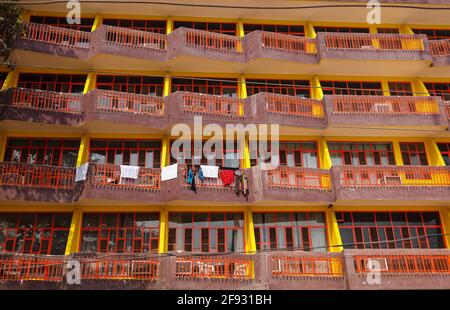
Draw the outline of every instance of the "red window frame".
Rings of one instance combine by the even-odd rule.
[[[253,217],[256,245],[256,250],[281,249],[308,251],[321,251],[326,252],[328,248],[317,248],[313,243],[311,236],[311,229],[317,228],[324,229],[325,245],[328,245],[328,240],[325,213],[323,212],[254,212]],[[322,215],[323,219],[323,224],[314,224],[300,225],[299,221],[294,220],[297,214],[306,216],[304,220],[311,222],[311,214]],[[275,221],[267,224],[259,223],[258,215],[262,215],[261,221],[266,215],[273,215]],[[301,245],[295,246],[294,233],[298,229],[301,233]],[[278,218],[282,214],[289,215],[289,224],[283,224],[279,223]],[[284,237],[283,241],[280,240],[280,230],[284,231]],[[288,240],[288,232],[290,229],[291,240]],[[267,238],[264,237],[264,230],[267,230]],[[267,241],[263,242],[265,238]]]
[[[281,166],[298,167],[318,168],[319,163],[318,154],[318,147],[316,141],[279,141],[279,163]],[[261,157],[256,155],[259,154],[259,148],[257,143],[250,143],[251,160],[251,166],[254,166],[261,162]],[[303,160],[303,154],[310,153],[315,154],[316,162],[315,167],[309,167],[304,165]],[[288,165],[288,154],[294,154],[294,165]],[[270,152],[271,148],[271,144],[270,140],[267,144],[268,152]],[[314,145],[314,148],[307,147],[308,143]],[[268,164],[271,159],[269,158],[264,161]],[[257,147],[257,149],[254,148]]]
[[[180,246],[183,251],[190,252],[213,253],[240,252],[245,250],[244,223],[244,214],[241,212],[183,212],[175,213],[169,213],[169,225],[168,246],[169,252],[180,250]],[[242,239],[240,243],[242,244],[242,249],[232,249],[228,247],[229,231],[233,234],[240,232]],[[185,217],[186,223],[177,223],[174,219],[175,216]],[[223,216],[222,225],[219,226],[220,221],[213,221],[213,216]],[[200,221],[196,222],[196,217],[206,217],[206,221],[199,225]],[[200,233],[199,247],[195,247],[196,239],[196,233]],[[232,220],[240,222],[236,225],[228,225],[227,222]],[[211,244],[211,236],[215,233],[216,244]],[[186,222],[190,216],[192,222]],[[182,235],[182,243],[178,238]],[[222,243],[218,241],[223,240]]]
[[[203,148],[206,141],[202,141],[201,156],[196,156],[194,146],[195,141],[191,141],[190,146],[190,150],[183,149],[184,145],[180,147],[182,152],[182,157],[174,158],[171,150],[175,141],[171,141],[170,146],[170,150],[171,154],[170,159],[170,163],[173,164],[177,163],[182,164],[186,164],[187,166],[196,165],[213,165],[221,167],[234,168],[240,167],[241,159],[240,161],[241,156],[240,155],[241,151],[239,147],[240,143],[236,140],[234,143],[233,149],[227,149],[227,142],[224,140],[222,143],[222,150],[219,150],[214,149],[215,153],[216,154],[220,151],[221,158],[217,155],[215,157],[214,159],[207,159],[204,155]],[[234,162],[236,161],[239,163],[238,167],[233,167],[225,166],[224,162],[228,153],[233,154],[239,158],[235,159],[230,158],[228,159]],[[187,158],[189,152],[190,158]]]
[[[72,93],[83,93],[84,88],[86,80],[87,75],[67,74],[52,74],[30,73],[20,73],[18,80],[18,87],[23,88],[34,89],[57,92]]]
[[[435,40],[450,39],[450,29],[425,29],[415,28],[411,30],[416,34],[425,34],[428,38],[430,40]]]
[[[450,166],[450,143],[437,143],[437,145],[443,158],[446,165],[449,166]]]
[[[159,212],[125,212],[115,213],[102,212],[98,213],[87,213],[83,214],[83,221],[81,230],[80,251],[85,252],[112,253],[158,253],[159,245],[160,217]],[[138,227],[139,216],[148,218],[141,221],[158,222],[157,225],[146,226],[142,224]],[[97,217],[98,225],[92,224],[88,226],[87,219],[90,217]],[[89,244],[88,238],[96,238],[88,235],[93,235],[97,234],[96,246]],[[132,234],[129,241],[131,244],[131,249],[127,248],[127,243],[128,233]],[[128,217],[132,217],[132,224],[128,223],[124,223]]]
[[[270,79],[247,79],[246,81],[247,95],[250,96],[256,94],[260,92],[264,92],[278,94],[308,98],[311,96],[310,89],[310,80],[292,80]]]
[[[354,212],[346,212],[336,212],[336,217],[344,248],[367,249],[392,248],[439,248],[440,243],[444,249],[446,246],[445,238],[441,236],[436,238],[437,247],[431,247],[431,237],[425,237],[418,239],[412,239],[412,237],[436,234],[442,234],[443,230],[440,217],[438,212],[413,211],[401,212],[372,212],[368,211]],[[355,219],[356,215],[361,217],[367,215],[372,216],[373,222],[360,222],[363,224],[357,224],[360,219]],[[436,225],[427,225],[425,220],[431,220],[427,216],[435,215]],[[344,230],[352,233],[351,241],[347,236]],[[436,232],[428,233],[427,231],[432,229]],[[400,218],[404,218],[404,222],[401,222]],[[410,220],[414,215],[416,219]],[[415,222],[420,218],[420,223]],[[380,234],[385,237],[380,239]],[[409,240],[399,240],[401,239],[411,239]],[[379,242],[381,241],[390,241],[388,242]]]
[[[320,82],[323,93],[327,95],[357,95],[361,96],[364,95],[375,96],[379,96],[383,95],[382,84],[378,81],[345,81],[321,80]]]
[[[122,92],[140,94],[146,95],[157,96],[161,97],[163,95],[164,81],[162,77],[135,76],[115,75],[97,75],[96,88],[98,89]]]
[[[0,213],[0,252],[15,252],[27,254],[56,255],[64,255],[69,234],[72,217],[72,213],[48,213],[44,212],[22,213],[11,213]],[[57,235],[62,233],[62,240],[58,240]],[[58,221],[61,223],[57,226],[57,217],[61,217]],[[47,221],[42,221],[42,217],[47,217]],[[61,224],[66,222],[66,226]],[[8,216],[10,221],[8,222]]]
[[[186,21],[174,21],[174,29],[181,28],[181,27],[186,28],[201,30],[229,35],[236,36],[237,30],[236,23],[212,22],[206,22]]]
[[[390,34],[400,34],[400,32],[399,28],[377,28],[377,33]]]
[[[280,33],[291,35],[300,36],[305,36],[304,26],[302,25],[290,25],[268,24],[260,24],[246,23],[243,25],[244,29],[244,34],[247,34],[256,30],[260,30],[260,31]]]
[[[9,162],[25,163],[30,164],[69,167],[75,167],[78,154],[79,151],[80,139],[38,138],[8,138],[5,152],[4,161]],[[64,154],[66,153],[74,152],[72,159],[69,163],[64,162]],[[71,145],[76,143],[77,146]]]
[[[412,86],[411,82],[402,82],[397,81],[393,82],[388,82],[389,90],[390,92],[390,96],[413,96],[413,93]]]
[[[136,30],[149,32],[162,34],[166,34],[167,22],[164,20],[150,20],[128,19],[103,19],[103,24],[106,25],[117,27],[132,29]]]
[[[90,161],[96,163],[120,165],[136,165],[145,168],[161,168],[161,154],[162,144],[161,140],[145,140],[135,139],[131,140],[111,139],[93,139],[90,141],[89,154]],[[153,165],[150,165],[146,158],[147,152],[153,153]],[[104,156],[105,161],[94,158],[94,153]],[[131,160],[132,156],[137,156],[137,163]],[[117,155],[122,155],[122,160],[117,160]],[[149,144],[153,146],[145,146],[145,144]],[[104,155],[103,155],[98,152],[104,152]],[[133,143],[136,146],[132,146]]]
[[[426,88],[431,96],[440,96],[445,101],[450,101],[450,83],[446,83],[438,82],[440,83],[434,82],[424,82],[424,84]]]
[[[185,78],[181,77],[179,78],[172,78],[171,85],[171,92],[173,93],[177,91],[183,91],[195,93],[199,93],[222,96],[226,96],[236,98],[238,95],[238,83],[237,79],[222,79],[218,80],[205,78]]]
[[[321,32],[330,33],[370,33],[369,28],[363,27],[342,27],[322,26],[314,26],[315,32],[317,33]]]
[[[400,147],[404,166],[405,165],[412,165],[414,156],[418,161],[418,165],[422,165],[427,166],[429,161],[428,161],[425,144],[421,142],[400,142]]]
[[[371,154],[374,162],[374,166],[380,166],[384,165],[382,162],[382,157],[387,158],[389,165],[395,165],[395,160],[393,147],[391,143],[387,142],[341,142],[330,141],[328,144],[329,153],[332,160],[336,157],[333,155],[340,155],[340,165],[345,166],[363,166],[367,165],[367,155]],[[385,145],[391,148],[387,150],[380,150],[376,149],[375,145]],[[352,158],[358,158],[358,164],[356,165],[353,163]],[[366,150],[367,145],[371,149]],[[333,147],[338,145],[340,148]],[[365,164],[361,164],[362,161]],[[345,162],[350,162],[349,164]]]
[[[67,17],[41,16],[30,16],[30,22],[64,28],[86,32],[91,32],[94,22],[94,18],[80,18],[80,24],[67,24]]]

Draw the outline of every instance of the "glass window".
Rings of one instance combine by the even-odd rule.
[[[50,74],[28,73],[20,73],[18,80],[18,87],[21,88],[35,89],[48,91],[68,93],[76,93],[80,94],[83,93],[84,88],[87,75],[61,74]]]
[[[217,80],[211,79],[177,78],[172,78],[172,93],[177,91],[181,91],[214,95],[231,97],[236,98],[237,96],[238,85],[236,79],[223,79]]]
[[[294,96],[305,98],[310,98],[310,80],[279,80],[257,79],[247,79],[246,82],[247,93],[249,97],[250,96],[262,92]]]
[[[180,28],[181,27],[193,29],[202,30],[218,33],[230,35],[235,36],[236,34],[236,24],[234,23],[226,23],[208,22],[178,21],[174,21],[174,29]]]
[[[383,95],[381,82],[357,81],[320,81],[321,86],[322,90],[325,95],[360,95],[358,96],[367,95]]]
[[[445,101],[450,101],[450,83],[437,83],[425,82],[424,84],[428,91],[431,96],[440,96]]]
[[[446,166],[450,166],[450,143],[439,143],[437,144],[444,161],[446,165]]]
[[[259,30],[260,31],[273,32],[286,34],[290,35],[303,36],[305,35],[304,30],[304,26],[300,25],[286,25],[264,24],[244,24],[244,33],[247,34],[253,31]]]
[[[163,96],[163,77],[133,76],[97,75],[96,88],[106,90],[122,92],[138,94],[154,96]]]
[[[67,24],[67,17],[40,16],[30,16],[30,22],[35,23],[48,25],[58,27],[65,28],[87,32],[91,32],[92,26],[94,22],[94,18],[80,18],[80,24]]]
[[[356,143],[334,142],[328,142],[328,146],[331,159],[333,165],[340,166],[348,165],[355,166],[372,166],[395,165],[395,160],[392,145],[389,143]]]
[[[166,34],[166,21],[162,20],[142,20],[120,19],[103,19],[103,24],[106,25],[112,26],[132,29],[141,31],[154,32],[152,33]]]
[[[428,165],[427,155],[426,152],[424,143],[415,143],[411,142],[411,143],[407,142],[409,143],[400,143],[401,152],[403,160],[403,164],[406,165]]]

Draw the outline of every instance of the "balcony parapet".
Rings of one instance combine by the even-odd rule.
[[[450,64],[450,39],[445,39],[441,40],[430,40],[429,42],[432,58],[433,56],[433,65],[436,66],[449,66]]]

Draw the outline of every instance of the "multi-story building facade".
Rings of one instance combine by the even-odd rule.
[[[126,4],[82,4],[81,24],[68,25],[64,4],[26,5],[25,28],[8,65],[0,67],[2,90],[0,128],[0,254],[2,288],[62,285],[68,259],[81,261],[81,286],[95,288],[113,287],[160,288],[290,288],[297,289],[450,288],[450,41],[449,4],[430,4],[447,10],[424,10],[416,15],[414,9],[381,8],[381,24],[367,24],[365,2],[359,7],[275,10],[242,8],[261,5],[257,1],[245,0],[237,8]],[[279,168],[261,171],[258,150],[252,147],[253,138],[246,136],[243,149],[215,149],[224,159],[213,159],[202,156],[186,159],[195,151],[188,147],[175,157],[170,150],[177,136],[171,135],[172,126],[181,122],[192,126],[195,115],[203,116],[203,124],[279,124]],[[218,165],[221,171],[240,168],[248,179],[248,195],[237,195],[232,185],[225,185],[222,178],[198,180],[196,193],[185,183],[190,164]],[[123,181],[120,177],[120,165],[140,166],[137,180]],[[178,178],[161,182],[161,169],[178,162]],[[374,263],[382,281],[371,286],[366,279]],[[89,163],[86,180],[75,181],[76,168]],[[274,0],[269,6],[289,6],[317,3]],[[419,7],[430,6],[429,1],[410,1]],[[242,159],[226,156],[240,152]]]

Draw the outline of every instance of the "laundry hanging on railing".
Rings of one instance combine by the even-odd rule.
[[[232,185],[235,179],[235,174],[233,170],[229,170],[223,169],[225,170],[221,170],[220,178],[221,178],[223,186],[227,186]]]
[[[214,166],[202,165],[200,167],[203,173],[203,176],[206,178],[218,178],[219,167],[218,166]]]
[[[139,171],[140,166],[132,166],[124,165],[120,165],[120,176],[121,180],[123,178],[138,179]]]
[[[161,169],[161,181],[164,181],[173,179],[177,178],[178,174],[178,163],[175,164],[171,165],[170,165]]]
[[[86,163],[76,168],[75,182],[86,180],[86,177],[88,169],[89,163]]]
[[[189,168],[189,170],[187,176],[187,182],[190,186],[190,189],[195,192],[197,191],[196,188],[195,178],[196,174],[195,169]]]

